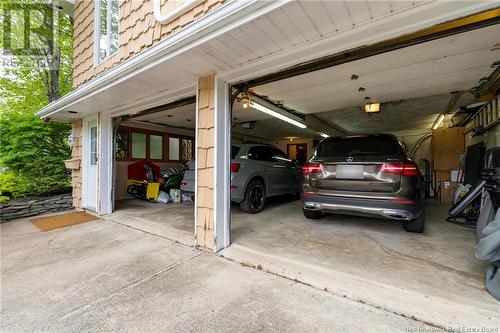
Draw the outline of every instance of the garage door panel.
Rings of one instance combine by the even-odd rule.
[[[278,85],[271,83],[257,87],[257,90],[263,90],[265,94],[272,95],[300,90],[305,86],[310,87],[314,87],[329,83],[348,79],[354,73],[358,75],[362,79],[368,73],[379,72],[385,70],[390,70],[396,68],[403,68],[412,64],[421,63],[438,60],[444,57],[448,60],[457,55],[464,55],[471,52],[484,53],[492,53],[492,59],[500,58],[500,51],[490,51],[497,40],[498,26],[493,26],[487,28],[440,40],[417,45],[400,50],[382,54],[357,61],[302,75],[298,77],[284,80]],[[490,65],[494,60],[488,60]],[[475,59],[472,63],[479,63]]]
[[[376,72],[360,75],[360,79],[354,82],[346,79],[327,83],[320,86],[313,86],[305,84],[305,88],[298,90],[291,90],[285,94],[273,94],[272,97],[279,100],[283,100],[289,105],[298,106],[297,102],[300,101],[299,105],[314,105],[319,100],[325,97],[331,97],[345,94],[358,95],[357,88],[363,86],[366,90],[366,94],[373,96],[377,92],[382,88],[389,90],[395,85],[401,85],[404,87],[410,87],[414,89],[421,88],[429,84],[435,86],[444,85],[449,86],[452,79],[455,80],[459,79],[460,83],[458,86],[463,87],[463,82],[468,82],[468,86],[463,89],[467,89],[476,84],[478,75],[480,77],[489,75],[490,67],[482,66],[478,66],[478,64],[492,63],[495,59],[494,54],[487,54],[479,52],[473,52],[458,56],[449,58],[444,58],[427,63],[412,65],[383,72]],[[310,110],[301,110],[305,112],[310,112]]]

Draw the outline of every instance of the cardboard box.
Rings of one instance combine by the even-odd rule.
[[[459,185],[459,183],[458,182],[446,181],[442,181],[441,183],[440,181],[439,192],[439,199],[440,203],[453,204],[453,201],[454,195]]]

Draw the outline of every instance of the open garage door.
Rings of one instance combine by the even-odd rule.
[[[231,210],[231,247],[223,251],[223,255],[338,294],[367,302],[402,313],[409,313],[438,322],[451,324],[451,318],[460,318],[460,323],[480,322],[486,326],[497,324],[498,302],[484,290],[485,266],[474,258],[475,231],[446,221],[454,192],[448,188],[460,182],[460,158],[470,141],[481,141],[465,125],[481,103],[473,91],[483,77],[488,77],[493,72],[492,66],[499,57],[498,38],[499,25],[493,25],[367,56],[322,66],[321,62],[302,65],[236,85],[232,119]],[[429,307],[436,311],[429,317]]]
[[[121,223],[189,245],[193,245],[194,223],[195,161],[194,157],[195,137],[195,96],[161,106],[121,117],[115,120],[114,142],[115,146],[114,159],[114,196],[115,212],[108,217],[112,220]]]

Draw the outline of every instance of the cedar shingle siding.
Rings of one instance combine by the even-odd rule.
[[[215,104],[215,76],[209,76],[200,79],[198,86],[198,122],[196,147],[197,173],[197,195],[195,203],[195,208],[197,213],[196,226],[196,245],[212,249],[214,246],[214,159],[215,150],[214,146],[215,134],[214,124]]]
[[[115,65],[135,55],[149,47],[221,5],[226,0],[206,0],[196,7],[167,24],[159,25],[153,17],[153,0],[120,0],[120,24],[119,49],[117,53],[94,67],[94,1],[86,0],[76,0],[74,10],[74,41],[73,84],[75,88],[95,77]],[[171,1],[163,0],[162,13],[164,14],[183,3],[179,1]]]

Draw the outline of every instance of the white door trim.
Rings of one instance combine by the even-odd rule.
[[[214,232],[215,243],[214,250],[216,252],[230,245],[230,168],[231,158],[230,154],[231,150],[231,114],[230,87],[228,83],[216,77],[215,78],[215,109],[214,126],[215,130],[214,167]]]
[[[113,205],[112,187],[113,177],[113,123],[112,118],[108,115],[104,115],[100,113],[98,119],[98,185],[97,183],[98,192],[97,211],[99,215],[106,215],[112,213]]]
[[[90,124],[93,123],[97,124],[97,116],[93,116],[88,118],[83,119],[82,124],[82,185],[82,208],[97,212],[97,204],[95,208],[89,204],[89,195],[91,195],[88,190],[89,166],[90,144],[89,145],[90,139]],[[96,185],[96,193],[93,195],[98,196],[97,189],[98,187]],[[99,143],[99,133],[98,135],[98,145]],[[97,125],[97,130],[99,131],[99,127]],[[99,155],[98,160],[97,164],[99,164]]]

